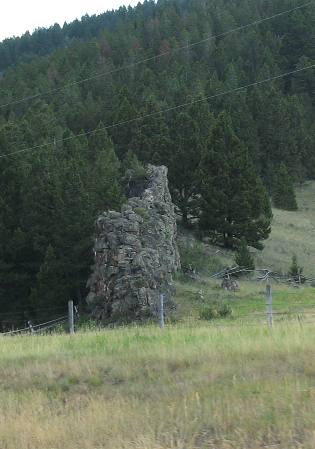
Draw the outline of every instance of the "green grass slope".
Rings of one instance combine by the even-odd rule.
[[[299,209],[297,212],[290,212],[274,209],[273,211],[274,217],[271,236],[265,244],[265,248],[261,254],[257,254],[257,265],[262,266],[270,267],[276,271],[287,271],[291,261],[293,254],[296,254],[307,275],[315,277],[315,182],[308,182],[297,189],[297,198]]]
[[[178,305],[177,318],[181,321],[198,320],[203,309],[212,305],[216,302],[223,303],[229,306],[233,312],[232,318],[223,322],[232,324],[236,320],[266,323],[266,310],[265,283],[256,281],[257,275],[239,278],[240,291],[233,293],[224,291],[221,287],[221,281],[211,278],[211,274],[218,272],[224,267],[235,265],[233,252],[224,250],[198,242],[188,235],[182,235],[180,239],[180,246],[184,265],[192,264],[200,274],[200,278],[196,281],[190,281],[180,276],[177,283],[177,301]],[[274,217],[271,236],[265,243],[265,249],[261,252],[255,251],[255,260],[257,268],[268,268],[278,272],[287,273],[292,261],[292,256],[296,253],[300,265],[304,266],[304,272],[310,277],[315,277],[315,182],[308,182],[297,189],[297,197],[299,208],[298,212],[289,212],[273,209]],[[315,320],[315,289],[308,284],[298,289],[290,287],[282,283],[273,282],[273,301],[276,320],[298,319],[305,321]]]

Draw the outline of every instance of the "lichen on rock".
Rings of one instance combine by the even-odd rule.
[[[176,242],[177,231],[175,214],[168,186],[167,168],[163,166],[159,167],[149,165],[147,169],[147,177],[142,183],[139,196],[129,198],[126,204],[122,206],[121,212],[110,211],[103,214],[97,219],[97,234],[94,248],[95,258],[95,263],[92,274],[88,282],[89,293],[87,300],[92,309],[93,316],[98,319],[116,321],[127,321],[138,320],[153,317],[157,314],[160,295],[164,294],[166,311],[175,308],[172,298],[175,292],[172,275],[180,268],[180,262]],[[136,190],[133,185],[127,194],[132,195]]]

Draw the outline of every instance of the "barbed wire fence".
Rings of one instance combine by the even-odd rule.
[[[251,318],[264,318],[264,324],[268,324],[271,329],[279,319],[297,318],[301,324],[307,322],[304,318],[314,317],[314,320],[310,322],[315,324],[315,308],[308,310],[302,310],[278,311],[273,307],[278,305],[274,301],[272,283],[280,284],[284,284],[294,288],[299,288],[304,285],[310,285],[315,287],[315,278],[308,277],[300,273],[296,276],[292,276],[274,271],[268,268],[263,268],[251,270],[245,267],[236,266],[232,267],[227,267],[220,271],[210,276],[210,279],[222,280],[221,287],[234,292],[239,289],[238,278],[243,275],[256,275],[255,280],[260,283],[265,283],[266,313],[258,311],[251,313]],[[79,315],[77,307],[73,305],[73,301],[68,301],[68,312],[65,311],[65,307],[49,308],[43,308],[36,310],[54,312],[62,310],[64,313],[60,316],[52,320],[36,324],[29,320],[24,328],[14,329],[5,332],[1,332],[0,336],[35,335],[42,335],[59,327],[68,324],[68,330],[70,334],[74,334],[75,330],[75,322]],[[165,327],[164,295],[161,294],[159,308],[159,324],[161,328]],[[249,322],[247,320],[246,325],[255,326],[262,324],[257,321]],[[0,315],[13,316],[15,312],[9,312]],[[15,316],[22,313],[17,311]],[[295,305],[290,302],[290,306]],[[301,303],[296,305],[300,307]],[[232,325],[229,322],[228,326]]]
[[[65,326],[68,322],[68,329],[70,334],[74,334],[75,330],[75,322],[79,315],[78,308],[74,305],[73,301],[68,301],[68,313],[64,312],[64,314],[55,319],[44,322],[43,323],[33,324],[32,320],[27,320],[27,326],[23,328],[15,329],[8,331],[0,333],[0,337],[3,336],[32,335],[42,335],[54,329],[55,330],[60,326]],[[55,311],[60,310],[60,306],[59,308],[46,308],[39,309],[42,311]],[[62,308],[64,311],[65,307]]]
[[[315,278],[306,276],[299,272],[295,275],[291,275],[277,272],[267,268],[253,269],[253,270],[238,266],[224,268],[224,269],[210,276],[210,278],[215,279],[222,280],[221,287],[235,291],[239,287],[236,280],[239,276],[248,274],[249,275],[257,274],[256,279],[257,282],[266,283],[265,293],[266,301],[266,312],[262,313],[258,312],[252,315],[256,317],[263,316],[267,317],[267,323],[269,327],[273,327],[276,318],[289,318],[296,317],[299,322],[306,322],[304,317],[315,317],[315,310],[310,310],[280,311],[274,309],[275,304],[273,296],[273,292],[272,283],[287,285],[294,288],[299,288],[304,285],[309,285],[315,288]],[[300,307],[302,304],[295,304]],[[290,302],[290,306],[295,305]],[[310,321],[315,324],[315,320]]]

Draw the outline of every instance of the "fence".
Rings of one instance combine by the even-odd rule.
[[[19,329],[14,329],[10,331],[0,333],[0,336],[10,336],[30,334],[33,335],[39,334],[43,334],[48,331],[58,326],[63,324],[68,323],[69,333],[74,335],[75,329],[75,316],[78,315],[78,309],[74,306],[73,301],[68,301],[68,313],[55,319],[42,323],[34,324],[29,320],[26,327]],[[58,310],[56,309],[48,309],[41,309],[42,311],[47,310]]]
[[[303,284],[311,284],[315,287],[315,279],[306,277],[300,274],[295,277],[288,277],[288,275],[278,273],[268,269],[261,269],[251,270],[237,266],[231,268],[227,268],[217,273],[213,274],[210,278],[217,279],[227,280],[231,280],[231,286],[238,284],[232,279],[241,274],[249,274],[258,273],[257,282],[266,282],[266,289],[265,293],[266,301],[266,305],[265,312],[259,312],[252,314],[252,318],[261,318],[261,321],[257,321],[246,322],[246,324],[255,326],[262,323],[268,324],[269,327],[273,327],[275,323],[281,319],[290,319],[295,318],[300,322],[306,322],[305,318],[315,317],[315,307],[313,310],[298,310],[286,312],[279,311],[274,307],[275,303],[273,297],[272,281],[289,285],[297,288]],[[27,327],[12,330],[0,333],[0,336],[10,336],[28,334],[42,334],[59,325],[63,325],[68,322],[68,329],[70,334],[74,334],[75,330],[75,318],[78,314],[78,309],[74,306],[73,301],[68,301],[68,312],[56,319],[34,325],[31,321],[28,321]],[[158,312],[159,324],[162,329],[165,327],[165,311],[164,304],[165,296],[161,293],[158,308]],[[57,310],[50,308],[44,309],[45,311],[52,310]],[[315,324],[315,318],[312,322]]]
[[[286,274],[275,272],[269,269],[259,269],[251,270],[237,266],[231,268],[227,268],[211,276],[211,278],[222,279],[222,286],[226,281],[230,281],[230,285],[235,285],[235,281],[231,280],[241,274],[250,274],[257,273],[258,275],[256,279],[257,282],[266,282],[265,298],[266,298],[266,306],[265,313],[255,313],[254,317],[262,317],[270,328],[280,319],[282,320],[295,318],[300,322],[306,322],[306,318],[315,317],[315,309],[311,310],[299,310],[284,312],[275,310],[276,303],[274,301],[273,295],[272,280],[277,284],[285,284],[292,287],[297,288],[301,287],[303,285],[310,285],[315,286],[315,279],[307,277],[300,272],[295,276],[289,276]],[[295,304],[298,308],[301,304]],[[315,324],[315,320],[310,321]],[[290,306],[295,305],[291,303],[290,302]],[[258,323],[250,323],[254,325]]]

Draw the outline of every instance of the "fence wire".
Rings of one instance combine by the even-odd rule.
[[[65,323],[68,319],[68,315],[64,315],[64,316],[58,318],[44,323],[41,323],[34,325],[30,322],[29,321],[29,326],[24,328],[8,331],[9,332],[0,333],[0,336],[11,336],[29,334],[35,334],[42,333],[60,324],[61,324]]]

